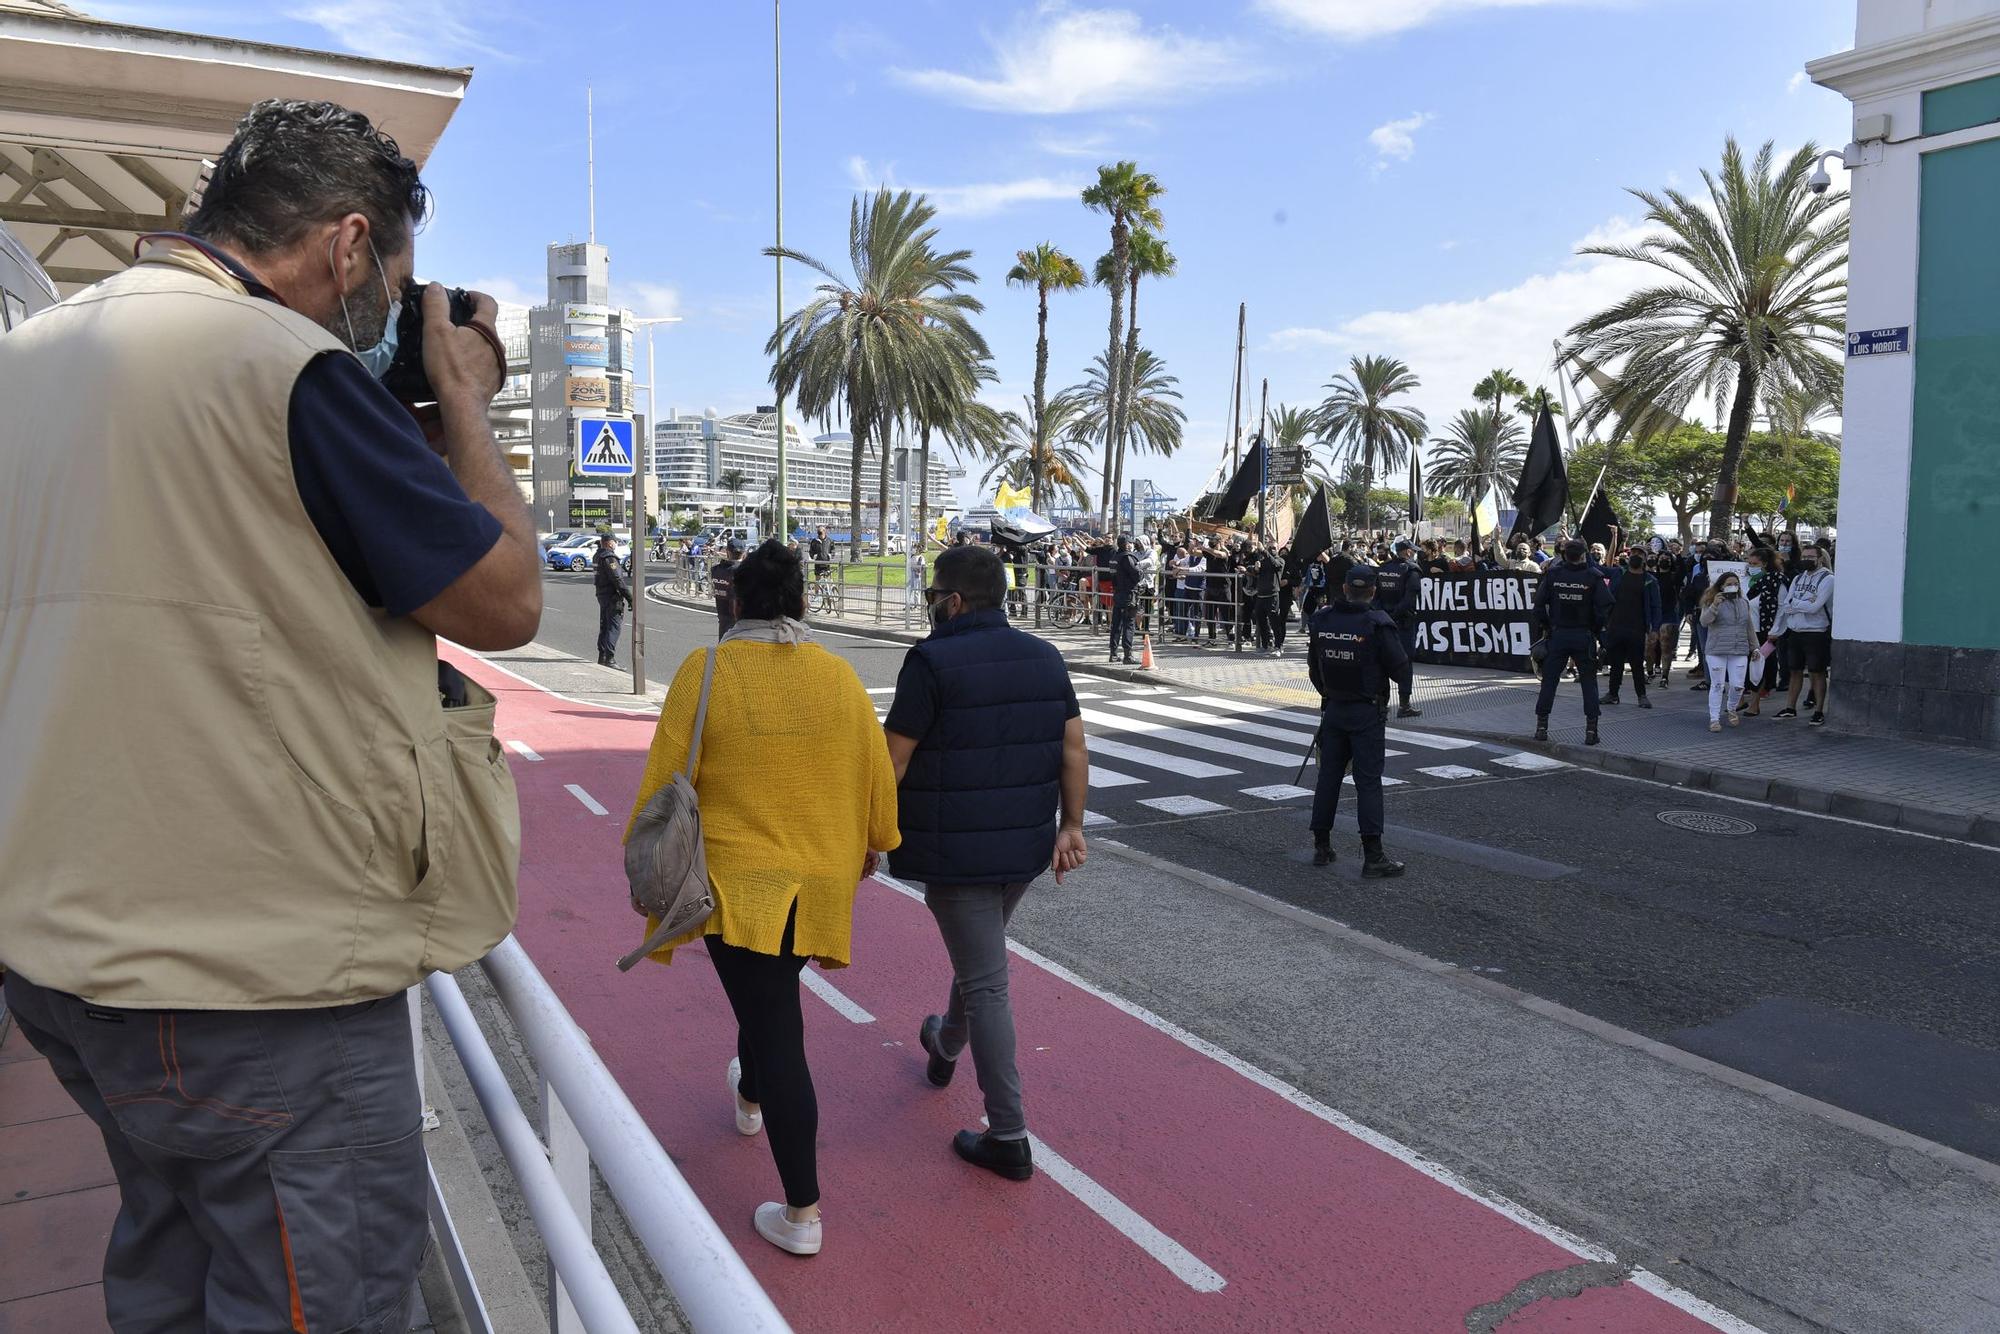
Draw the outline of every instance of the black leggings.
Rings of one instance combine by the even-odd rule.
[[[718,935],[707,938],[706,945],[739,1026],[738,1053],[742,1071],[737,1091],[745,1101],[760,1104],[774,1161],[789,1205],[798,1209],[817,1204],[820,1195],[816,1172],[817,1101],[805,1054],[799,977],[808,960],[793,953],[796,901],[776,956],[725,943]]]

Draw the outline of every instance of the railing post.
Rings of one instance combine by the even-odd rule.
[[[878,625],[882,622],[882,607],[884,583],[885,565],[879,562],[874,565],[875,578],[874,623]]]
[[[591,1233],[590,1164],[589,1149],[546,1075],[541,1080],[542,1131],[555,1176],[564,1197],[577,1216],[586,1237]],[[550,1328],[553,1334],[588,1334],[551,1260],[549,1271]]]

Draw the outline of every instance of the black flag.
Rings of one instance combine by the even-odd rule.
[[[1512,497],[1518,514],[1507,538],[1510,543],[1517,538],[1533,539],[1560,520],[1568,503],[1569,494],[1566,468],[1552,416],[1544,405],[1537,416],[1519,482]]]
[[[1610,504],[1604,490],[1600,488],[1595,492],[1580,521],[1578,536],[1587,543],[1601,543],[1610,549],[1614,536],[1613,529],[1619,526],[1618,516]]]
[[[1413,447],[1410,456],[1408,515],[1412,527],[1424,521],[1424,505],[1421,487],[1421,473],[1419,452]]]
[[[1260,439],[1255,439],[1225,491],[1208,514],[1209,520],[1222,524],[1235,524],[1244,517],[1252,499],[1258,495],[1263,480],[1264,458],[1264,445]]]
[[[1295,586],[1298,582],[1298,576],[1303,566],[1331,547],[1333,543],[1328,505],[1324,489],[1316,487],[1314,496],[1292,538],[1286,565],[1286,573]]]

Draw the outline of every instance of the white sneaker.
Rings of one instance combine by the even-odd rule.
[[[775,1246],[792,1254],[804,1256],[816,1255],[822,1248],[822,1222],[817,1218],[807,1223],[794,1223],[786,1217],[785,1206],[777,1202],[766,1202],[758,1206],[754,1214],[754,1226],[761,1236]]]
[[[754,1105],[745,1103],[738,1092],[741,1074],[740,1059],[732,1057],[727,1068],[728,1086],[735,1112],[735,1124],[740,1135],[753,1136],[759,1133],[764,1125],[761,1110],[746,1110]]]

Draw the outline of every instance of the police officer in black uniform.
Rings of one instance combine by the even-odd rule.
[[[1574,661],[1582,689],[1587,725],[1585,744],[1598,745],[1599,701],[1597,677],[1596,648],[1613,602],[1604,580],[1586,563],[1587,547],[1581,540],[1571,539],[1563,548],[1563,561],[1550,563],[1539,583],[1534,612],[1537,627],[1545,637],[1547,652],[1542,664],[1542,682],[1537,704],[1536,741],[1547,741],[1549,715],[1564,668]]]
[[[594,590],[600,613],[598,640],[598,665],[606,667],[614,666],[614,655],[619,643],[624,612],[633,602],[630,583],[617,557],[614,538],[603,536],[598,539],[594,565]]]
[[[1389,616],[1395,626],[1405,659],[1403,672],[1395,681],[1399,697],[1398,718],[1420,717],[1422,712],[1411,704],[1413,673],[1409,664],[1414,652],[1414,630],[1422,569],[1412,558],[1416,549],[1407,539],[1394,545],[1394,558],[1382,565],[1377,572],[1374,607]]]
[[[741,561],[743,549],[740,540],[732,539],[727,542],[725,559],[713,566],[710,573],[710,589],[715,601],[718,619],[718,639],[726,636],[735,623],[733,583],[735,572]]]
[[[1369,879],[1401,875],[1405,864],[1389,859],[1381,849],[1384,824],[1382,785],[1386,722],[1391,682],[1407,678],[1408,660],[1392,619],[1371,604],[1379,591],[1377,570],[1358,564],[1347,572],[1336,600],[1311,618],[1308,650],[1309,677],[1322,696],[1322,719],[1317,739],[1320,755],[1311,821],[1315,866],[1324,866],[1335,860],[1330,840],[1344,774],[1352,762],[1364,858],[1362,874]]]

